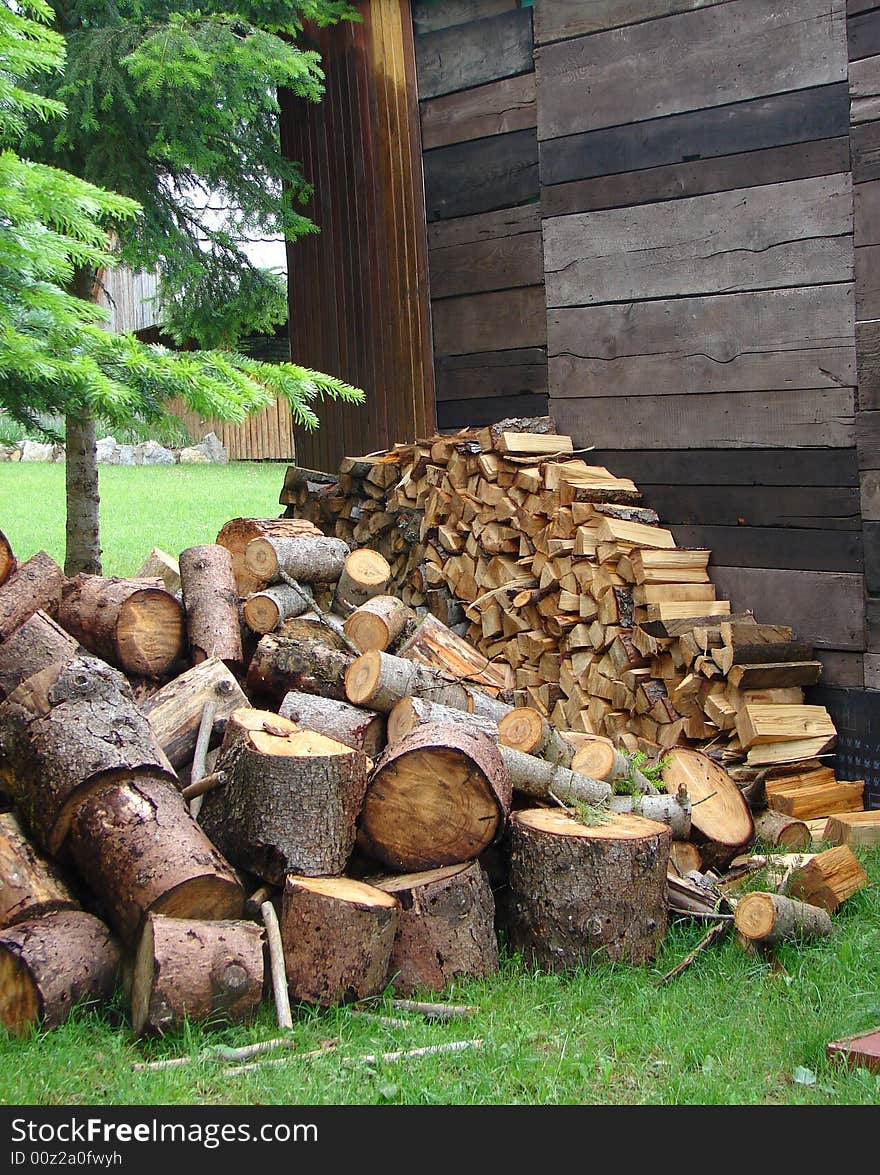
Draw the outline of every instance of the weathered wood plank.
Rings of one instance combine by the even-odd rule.
[[[764,623],[785,623],[793,627],[799,639],[814,644],[817,648],[862,651],[864,647],[864,588],[862,575],[815,571],[801,571],[752,568],[717,567],[711,570],[712,581],[736,611],[750,610]]]
[[[486,139],[443,147],[426,152],[423,157],[427,220],[462,217],[525,203],[537,199],[539,192],[536,137],[534,130],[523,130]]]
[[[880,594],[880,522],[866,520],[863,524],[864,562],[866,592],[872,595]]]
[[[861,476],[861,489],[860,498],[862,518],[866,521],[880,521],[880,470],[866,470]]]
[[[849,135],[849,96],[847,84],[842,82],[747,101],[574,134],[559,139],[543,140],[540,145],[541,182],[546,185],[712,158]]]
[[[518,0],[427,0],[414,0],[412,7],[412,15],[414,30],[417,36],[453,26],[515,10],[518,6]]]
[[[880,179],[880,120],[853,126],[851,136],[852,170],[854,184]]]
[[[523,348],[506,351],[453,356],[438,356],[435,364],[436,396],[438,401],[467,399],[477,401],[487,398],[502,396],[508,397],[543,396],[546,403],[547,387],[547,368],[546,351],[541,348]]]
[[[579,0],[539,0],[535,7],[535,42],[541,44],[571,38],[709,6],[727,0],[591,0],[590,4]]]
[[[528,73],[423,102],[420,109],[423,149],[427,149],[513,131],[536,127],[535,73]]]
[[[851,103],[851,121],[854,125],[875,119],[880,117],[880,54],[852,62],[849,69],[849,83]]]
[[[858,406],[860,410],[880,410],[880,321],[856,322],[856,338],[858,373]]]
[[[856,312],[857,321],[877,320],[880,316],[880,245],[875,244],[858,247],[854,250],[854,261]]]
[[[543,282],[543,258],[541,232],[489,240],[429,250],[430,285],[432,300],[456,295],[538,285]]]
[[[848,50],[850,60],[854,61],[880,54],[880,9],[874,9],[863,14],[851,16],[847,22]]]
[[[732,0],[728,3],[545,46],[536,52],[536,65],[542,98],[538,113],[539,139],[545,139],[793,90],[842,81],[847,77],[845,13],[842,0],[778,0],[771,6],[764,0]]]
[[[859,652],[820,649],[816,649],[813,657],[822,663],[822,674],[820,680],[822,684],[831,687],[862,689],[864,684],[865,662],[866,656]]]
[[[845,135],[816,142],[796,144],[685,163],[670,164],[622,174],[587,179],[541,187],[541,212],[547,218],[571,213],[629,206],[845,172],[849,169],[850,141]],[[542,157],[547,144],[540,144],[538,155]],[[554,145],[565,140],[553,140]]]
[[[880,180],[867,182],[855,184],[853,188],[854,218],[854,243],[857,246],[880,244]]]
[[[857,531],[861,525],[859,491],[857,487],[805,487],[795,486],[775,487],[771,493],[763,486],[728,486],[675,484],[669,485],[653,484],[640,477],[637,483],[647,504],[657,510],[665,525],[712,525],[732,527],[783,527],[826,530]]]
[[[505,418],[541,416],[547,413],[547,395],[523,394],[511,396],[489,397],[477,400],[459,400],[437,401],[438,429],[449,430],[487,426]]]
[[[866,689],[875,690],[880,690],[880,655],[872,653],[866,653],[864,657],[864,685]]]
[[[846,0],[846,11],[848,17],[879,7],[877,0]]]
[[[515,347],[540,347],[546,344],[546,314],[543,286],[489,293],[443,299],[432,305],[435,355],[469,354],[474,352],[502,350]]]
[[[635,207],[580,213],[543,221],[548,308],[695,294],[825,284],[852,280],[852,201],[852,187],[848,174],[838,174]]]
[[[686,547],[707,547],[713,550],[710,569],[717,566],[791,569],[851,573],[861,573],[866,563],[861,532],[773,527],[697,525],[673,525],[673,532],[678,545]]]
[[[880,410],[859,411],[856,416],[856,439],[860,470],[880,469]]]
[[[419,99],[426,99],[477,86],[521,73],[530,72],[533,68],[532,14],[529,9],[520,9],[446,28],[415,37],[415,48]]]
[[[618,451],[598,449],[591,453],[591,463],[605,466],[618,476],[629,477],[641,485],[728,486],[734,494],[742,487],[795,487],[810,492],[812,487],[857,487],[860,481],[855,449],[825,450],[790,448],[773,450],[735,451],[688,449],[665,452],[649,450]],[[776,492],[766,494],[769,500],[776,501]]]
[[[855,383],[855,353],[853,343],[854,306],[851,286],[820,287],[553,310],[547,312],[552,397],[655,397],[693,392],[784,390],[808,388],[838,389]],[[780,447],[795,444],[793,437]]]
[[[580,398],[555,396],[553,363],[550,359],[550,410],[561,432],[572,435],[578,448],[593,444],[603,448],[621,448],[650,445],[658,449],[673,449],[685,440],[696,447],[733,449],[776,448],[799,443],[820,447],[851,447],[854,439],[852,389],[808,391],[777,391],[770,397],[764,392],[715,395],[711,394],[618,396]]]
[[[541,210],[539,204],[529,204],[476,215],[434,222],[427,227],[428,249],[440,249],[470,243],[495,240],[523,233],[541,232]]]

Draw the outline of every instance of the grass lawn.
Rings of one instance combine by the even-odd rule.
[[[267,1105],[415,1104],[471,1105],[878,1104],[880,1076],[830,1065],[823,1054],[828,1041],[880,1025],[880,850],[858,852],[873,882],[834,914],[834,936],[810,944],[782,946],[771,961],[745,954],[729,936],[702,953],[688,970],[664,986],[658,979],[701,940],[705,924],[674,918],[654,964],[643,967],[597,965],[563,976],[535,973],[506,951],[497,977],[453,985],[441,998],[476,1006],[472,1019],[433,1025],[410,1013],[406,1027],[385,1027],[348,1009],[294,1009],[296,1049],[283,1062],[239,1076],[223,1076],[224,1063],[214,1057],[160,1072],[134,1073],[131,1066],[140,1060],[200,1054],[213,1044],[237,1045],[277,1036],[271,1002],[264,1002],[258,1021],[246,1026],[192,1025],[154,1041],[135,1041],[121,996],[110,1009],[78,1011],[61,1029],[20,1040],[0,1037],[0,1105],[262,1104]],[[104,468],[101,477],[106,574],[132,574],[154,544],[175,555],[187,545],[212,541],[223,522],[236,515],[277,516],[284,464],[240,465],[225,467]],[[63,469],[57,466],[0,464],[0,524],[21,559],[43,547],[63,559]],[[357,1060],[367,1055],[474,1037],[485,1041],[481,1050],[392,1062]],[[332,1039],[336,1049],[311,1060],[295,1057]],[[813,1071],[815,1084],[800,1084],[793,1079],[798,1068]],[[375,1009],[396,1016],[386,998]]]

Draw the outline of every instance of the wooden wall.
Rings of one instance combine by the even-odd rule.
[[[361,23],[346,23],[311,34],[322,55],[326,81],[326,95],[318,106],[285,92],[282,96],[282,147],[288,157],[302,162],[304,175],[315,187],[307,212],[322,231],[291,246],[288,251],[291,352],[295,361],[338,376],[366,390],[364,406],[318,405],[321,429],[313,434],[296,429],[296,460],[306,467],[334,471],[345,454],[371,452],[431,431],[435,428],[427,276],[427,263],[411,13],[408,0],[360,0]]]
[[[539,193],[532,8],[513,0],[418,0],[412,5],[428,231],[429,271],[438,426],[443,429],[486,424],[506,416],[541,414],[547,410],[546,325]]]
[[[860,513],[877,480],[857,451],[856,367],[853,202],[845,0],[541,0],[535,10],[537,128],[547,315],[549,405],[561,428],[616,472],[633,478],[682,544],[711,546],[713,579],[733,602],[769,620],[786,620],[820,649],[829,682],[847,687],[864,684],[866,570],[870,577],[872,536]],[[856,246],[880,248],[880,224],[860,242],[857,193]],[[861,437],[877,432],[871,410],[859,413]],[[865,189],[864,207],[880,198]]]

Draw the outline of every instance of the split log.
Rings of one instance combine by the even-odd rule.
[[[7,697],[27,678],[55,663],[67,663],[75,657],[80,649],[78,643],[45,612],[37,611],[0,645],[0,700]]]
[[[202,827],[233,863],[274,884],[283,884],[285,875],[291,872],[308,876],[325,876],[343,873],[354,845],[355,825],[367,785],[368,758],[362,753],[317,732],[296,729],[292,733],[251,731],[222,754],[218,764],[228,777],[225,787],[207,795],[201,814]]]
[[[247,699],[229,668],[218,658],[210,658],[185,672],[167,684],[142,703],[141,708],[148,720],[157,740],[173,766],[178,769],[193,758],[201,718],[206,702],[215,703],[215,731],[220,732],[232,711],[247,704]]]
[[[316,694],[339,701],[346,701],[345,676],[355,659],[342,645],[341,641],[328,629],[311,624],[301,637],[289,637],[279,634],[262,637],[250,661],[246,682],[248,689],[258,696],[265,697],[279,703],[288,692],[295,691]]]
[[[262,635],[275,631],[285,620],[299,616],[310,610],[314,602],[311,592],[307,585],[292,586],[284,584],[277,584],[268,587],[248,597],[243,604],[243,614],[245,622],[252,631]]]
[[[777,894],[755,891],[745,895],[737,902],[734,919],[736,929],[748,941],[760,947],[768,947],[785,940],[814,938],[831,935],[833,928],[831,918],[824,909]]]
[[[191,660],[194,665],[214,656],[235,667],[241,666],[243,659],[237,588],[232,567],[232,557],[227,549],[217,544],[190,547],[181,552],[179,560],[183,601]]]
[[[294,538],[303,536],[322,537],[322,533],[312,522],[302,518],[282,518],[267,519],[237,518],[227,521],[217,535],[216,543],[228,549],[232,557],[233,572],[239,596],[243,598],[261,590],[272,581],[250,572],[245,563],[245,552],[249,543],[258,538]]]
[[[31,616],[39,609],[53,614],[57,612],[66,578],[60,566],[44,551],[40,551],[15,569],[0,586],[0,641],[4,641]]]
[[[673,839],[670,846],[670,869],[673,876],[684,876],[691,872],[700,870],[702,866],[702,858],[698,848],[691,841]]]
[[[460,724],[473,731],[478,731],[491,737],[497,739],[498,735],[498,724],[489,719],[466,711],[443,705],[417,697],[404,697],[393,706],[387,718],[387,740],[389,744],[395,743],[421,725],[440,722]]]
[[[184,624],[181,604],[165,588],[161,579],[130,579],[110,578],[82,573],[66,583],[58,611],[58,622],[88,650],[130,675],[158,678],[168,675],[184,653]]]
[[[16,569],[17,565],[17,561],[14,555],[12,547],[4,533],[0,530],[0,587]]]
[[[91,891],[100,897],[110,923],[126,943],[135,942],[147,913],[165,914],[170,917],[216,920],[241,918],[245,892],[231,867],[195,821],[178,790],[162,778],[146,773],[96,782],[79,801],[71,823],[68,843],[72,860]]]
[[[471,685],[496,693],[509,690],[512,683],[510,667],[493,664],[478,650],[451,630],[429,612],[423,619],[411,636],[396,652],[400,658],[411,659]]]
[[[345,561],[350,553],[348,545],[340,539],[324,537],[301,536],[286,538],[266,537],[252,540],[245,549],[245,567],[252,575],[265,583],[274,583],[286,577],[304,583],[329,584],[337,582],[345,568]]]
[[[469,731],[459,724],[431,723],[421,726],[384,751],[372,773],[360,817],[360,842],[367,854],[400,872],[419,871],[473,860],[502,834],[511,805],[511,779],[498,747],[488,735]]]
[[[847,844],[852,845],[859,845],[866,848],[875,847],[880,841],[880,810],[870,810],[861,812],[835,814],[829,817],[822,832],[822,838],[833,845]]]
[[[151,915],[146,922],[137,948],[131,998],[132,1024],[135,1034],[160,1033],[183,1024],[185,1020],[198,1022],[210,1019],[238,1022],[253,1018],[262,999],[264,966],[262,929],[256,923],[245,921],[209,921]]]
[[[418,697],[460,710],[473,711],[475,691],[470,691],[463,685],[436,670],[417,662],[376,650],[372,650],[354,659],[345,676],[345,692],[349,701],[356,705],[366,706],[386,714],[403,698],[411,696]]]
[[[367,601],[384,593],[391,578],[391,568],[384,556],[377,551],[366,548],[361,548],[350,553],[346,558],[333,596],[333,609],[343,617],[347,617],[354,611],[364,605]]]
[[[554,796],[557,801],[568,804],[577,803],[596,805],[605,803],[612,794],[612,787],[605,782],[582,776],[568,769],[523,753],[509,747],[502,746],[500,750],[511,779],[513,790],[530,797],[552,802]]]
[[[79,903],[62,876],[35,848],[25,836],[14,814],[4,812],[0,817],[0,929],[62,910],[79,909]]]
[[[291,690],[285,696],[279,708],[279,714],[295,723],[300,727],[331,737],[349,747],[361,751],[371,759],[376,759],[385,745],[386,735],[386,717],[376,711],[360,708],[344,702]]]
[[[23,1036],[35,1025],[47,1031],[63,1023],[76,1005],[108,999],[115,989],[120,962],[119,951],[106,926],[90,914],[74,910],[53,913],[18,924],[0,933],[0,1025],[14,1035]]]
[[[575,752],[574,747],[533,707],[517,707],[504,716],[497,725],[500,742],[505,746],[571,769]]]
[[[396,898],[402,907],[391,956],[388,979],[396,992],[409,996],[421,988],[442,992],[455,978],[478,978],[497,972],[499,963],[498,942],[494,924],[495,905],[488,877],[477,862],[429,871],[382,878],[372,882],[375,886]]]
[[[753,815],[756,838],[772,847],[791,852],[800,852],[809,849],[812,837],[808,826],[801,820],[768,809]]]
[[[634,813],[643,817],[669,826],[675,839],[682,841],[686,841],[691,832],[692,816],[692,804],[686,795],[681,798],[676,795],[615,795],[608,802],[609,810],[621,813]]]
[[[385,988],[400,909],[396,898],[367,884],[346,878],[313,878],[291,875],[286,878],[280,922],[289,991],[291,999],[326,1006],[376,995]]]
[[[157,577],[161,579],[166,590],[175,596],[181,589],[179,563],[177,559],[159,548],[153,547],[134,578],[140,579]]]
[[[856,892],[869,884],[867,874],[849,847],[842,845],[817,854],[790,876],[786,892],[792,897],[832,912],[844,901]]]
[[[79,790],[96,778],[112,773],[144,771],[159,774],[177,786],[177,777],[159,745],[148,722],[134,704],[130,687],[121,673],[95,658],[80,656],[65,665],[55,664],[26,680],[0,706],[0,776],[15,801],[31,836],[51,855],[56,855],[64,842]]]
[[[387,595],[377,595],[349,613],[344,625],[345,633],[360,653],[376,650],[386,651],[401,634],[407,624],[414,616],[413,610],[396,597]]]
[[[677,794],[684,789],[692,804],[692,839],[698,844],[705,865],[722,869],[754,839],[754,824],[749,808],[738,787],[726,772],[706,755],[698,751],[677,747],[669,752],[662,776],[663,786],[668,794]]]
[[[606,960],[640,964],[653,960],[666,929],[667,913],[666,894],[670,828],[634,815],[608,814],[607,822],[589,826],[556,809],[530,809],[513,813],[510,828],[510,884],[509,907],[511,946],[522,951],[526,959],[547,970],[556,971],[588,964],[599,951]]]

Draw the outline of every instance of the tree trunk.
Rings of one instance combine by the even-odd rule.
[[[735,911],[735,925],[740,934],[749,941],[759,946],[770,946],[787,939],[811,938],[831,935],[833,927],[830,916],[824,909],[777,894],[756,891],[744,895],[737,903]]]
[[[386,717],[375,711],[354,706],[347,702],[342,702],[296,691],[290,691],[285,696],[279,708],[279,714],[304,728],[323,734],[365,754],[371,759],[376,759],[384,747],[386,736]]]
[[[196,664],[213,657],[218,657],[232,667],[241,667],[243,660],[237,589],[232,568],[232,556],[226,548],[216,544],[190,547],[181,552],[179,560],[183,600],[192,663]]]
[[[55,663],[67,663],[75,657],[79,649],[78,643],[45,612],[37,611],[0,645],[0,700],[5,699],[27,678]]]
[[[292,690],[314,694],[340,701],[346,701],[345,674],[354,659],[350,653],[339,647],[342,641],[324,626],[313,625],[309,634],[294,640],[281,635],[265,635],[260,641],[250,661],[247,677],[247,687],[255,696],[268,698],[277,704]]]
[[[119,951],[106,926],[92,915],[79,911],[63,911],[21,923],[0,933],[0,1024],[14,1035],[24,1036],[31,1027],[38,1025],[44,1030],[59,1026],[78,1003],[108,999],[115,989],[120,963]]]
[[[16,569],[0,588],[0,640],[6,640],[40,608],[53,614],[57,611],[65,578],[61,569],[45,551],[40,551]]]
[[[25,836],[15,816],[11,813],[0,814],[0,929],[60,910],[79,908],[79,903],[58,871],[40,855]]]
[[[608,821],[590,827],[559,810],[533,809],[515,812],[511,818],[509,915],[512,947],[522,950],[527,960],[551,971],[587,965],[598,950],[606,960],[640,964],[653,960],[665,932],[667,919],[667,866],[671,836],[669,828],[637,816],[609,814]]]
[[[215,704],[215,730],[219,729],[237,708],[247,706],[248,702],[235,677],[222,661],[212,657],[180,675],[155,693],[141,705],[157,740],[173,766],[178,769],[192,759],[204,706],[209,701]]]
[[[86,409],[82,409],[75,415],[68,415],[65,420],[66,547],[64,571],[70,577],[82,572],[99,576],[102,572],[99,521],[99,502],[96,422],[93,414]]]
[[[477,861],[430,871],[383,878],[372,882],[379,888],[395,897],[401,904],[400,920],[391,956],[388,979],[398,993],[409,996],[422,988],[440,992],[456,978],[479,978],[496,972],[499,964],[498,942],[494,925],[495,905],[489,879]]]
[[[264,970],[263,933],[260,925],[245,921],[207,921],[151,915],[146,922],[137,948],[131,996],[132,1024],[135,1034],[160,1033],[189,1021],[220,1020],[238,1022],[253,1018],[262,999]]]
[[[289,992],[292,999],[329,1007],[347,1000],[360,1000],[379,994],[386,984],[392,948],[399,918],[399,904],[393,896],[366,884],[346,878],[310,878],[291,875],[286,880],[280,922]]]

